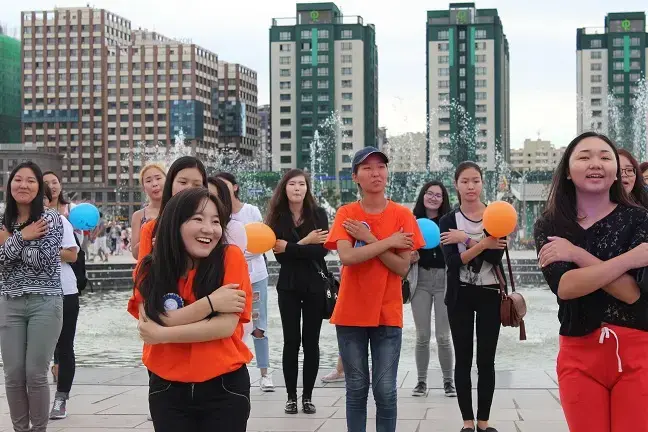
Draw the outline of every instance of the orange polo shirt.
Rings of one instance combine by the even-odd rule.
[[[203,382],[239,369],[243,365],[249,363],[253,357],[243,339],[242,324],[249,322],[251,318],[252,300],[252,290],[247,268],[247,264],[242,251],[236,246],[226,246],[224,267],[225,271],[223,285],[233,283],[239,284],[239,289],[246,291],[246,305],[244,310],[241,314],[237,328],[231,337],[204,342],[194,343],[176,343],[149,345],[144,343],[142,359],[145,366],[152,372],[166,380],[179,382],[192,383]],[[178,292],[186,306],[196,301],[193,291],[193,280],[195,276],[195,270],[191,270],[186,277],[178,280]],[[128,312],[139,320],[139,305],[144,299],[137,288],[128,303]]]
[[[362,263],[343,266],[337,302],[330,322],[337,325],[364,327],[388,326],[403,327],[402,277],[390,270],[376,257]],[[401,229],[407,233],[414,233],[414,250],[421,248],[425,243],[413,214],[408,208],[390,201],[384,211],[379,214],[367,214],[358,202],[345,205],[338,210],[332,227],[324,246],[330,250],[337,250],[337,241],[347,240],[354,244],[355,240],[347,233],[342,224],[347,218],[368,223],[373,235],[379,240],[385,239]],[[402,252],[402,250],[393,250],[393,252]]]

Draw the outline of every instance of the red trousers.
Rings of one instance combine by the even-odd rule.
[[[604,325],[601,329],[583,337],[560,337],[560,349],[557,362],[557,370],[561,402],[570,432],[648,432],[648,332],[611,325]]]

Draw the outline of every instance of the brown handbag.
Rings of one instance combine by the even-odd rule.
[[[524,297],[519,293],[515,291],[515,285],[508,248],[505,248],[509,277],[511,288],[511,293],[507,293],[507,286],[499,265],[496,265],[495,268],[500,287],[501,305],[500,304],[501,322],[502,326],[507,327],[520,327],[520,340],[526,340],[526,332],[524,318],[527,312],[527,307]]]

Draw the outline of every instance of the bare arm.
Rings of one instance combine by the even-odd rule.
[[[611,284],[622,276],[628,271],[634,268],[627,253],[618,256],[609,260],[585,267],[569,270],[561,277],[558,288],[558,296],[563,300],[568,300],[582,297]],[[634,284],[638,294],[638,289],[635,281]],[[635,300],[639,297],[637,293]]]
[[[636,302],[639,298],[640,294],[638,286],[635,279],[630,275],[624,272],[619,278],[602,287],[601,289],[619,300],[629,304]],[[603,261],[597,258],[582,248],[578,248],[578,253],[574,259],[574,263],[581,268],[593,266],[603,263]]]
[[[131,226],[132,227],[131,234],[131,249],[132,255],[134,259],[138,259],[138,253],[140,238],[141,221],[140,210],[138,210],[132,215]]]
[[[460,254],[461,261],[463,265],[468,263],[476,257],[486,250],[484,243],[479,242]]]
[[[387,238],[367,245],[355,248],[352,246],[350,241],[346,240],[341,240],[337,241],[338,253],[342,264],[346,266],[362,263],[374,258],[387,251],[391,248],[391,242],[389,238]]]
[[[408,251],[397,253],[388,250],[377,256],[381,262],[391,271],[403,277],[407,276],[411,262],[411,251]],[[377,242],[378,240],[374,237],[367,243],[371,244]]]
[[[77,247],[72,247],[74,248],[61,249],[60,255],[61,257],[61,261],[64,262],[69,263],[73,263],[77,261],[78,252],[77,251]]]
[[[236,314],[222,314],[209,320],[203,320],[195,323],[165,328],[165,343],[192,343],[203,342],[231,337],[234,333],[238,325],[240,317]]]

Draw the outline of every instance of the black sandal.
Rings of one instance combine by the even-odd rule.
[[[285,406],[285,413],[288,414],[298,414],[297,400],[293,399],[288,399]]]
[[[306,398],[302,400],[302,409],[305,414],[315,414],[316,412],[316,408],[314,404],[312,402],[310,398]]]

